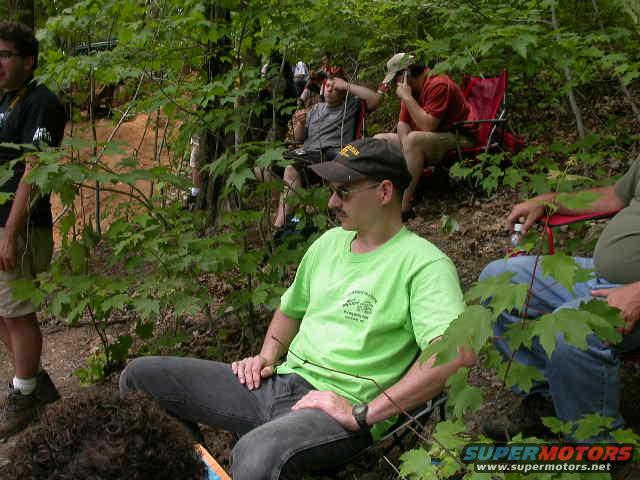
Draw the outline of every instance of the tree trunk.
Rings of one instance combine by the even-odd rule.
[[[25,24],[35,31],[35,0],[9,0],[9,6],[10,18]]]
[[[572,85],[572,76],[571,71],[568,65],[563,64],[563,69],[568,88],[568,100],[575,118],[579,137],[582,139],[586,137],[586,133],[580,109],[575,98]],[[555,34],[556,40],[560,40],[558,21],[557,21],[555,4],[551,4],[552,26],[556,32]]]
[[[212,182],[209,174],[204,174],[204,187],[196,199],[195,208],[209,211],[209,223],[214,224],[217,217],[220,198],[224,184],[223,178],[218,177]],[[232,64],[219,60],[224,57],[230,58],[232,44],[230,39],[224,36],[208,49],[210,55],[205,65],[207,82],[211,83],[216,77],[230,70]],[[208,130],[203,139],[208,147],[209,156],[206,162],[207,164],[215,162],[224,151],[225,147],[224,131],[220,129],[216,131]],[[216,23],[231,23],[230,11],[215,3],[211,3],[209,10],[209,20]],[[215,107],[214,105],[206,105],[206,110]]]

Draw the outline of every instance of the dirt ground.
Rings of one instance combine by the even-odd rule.
[[[466,188],[443,181],[437,180],[428,185],[422,200],[417,204],[418,216],[409,223],[409,228],[432,241],[452,258],[457,267],[464,290],[472,285],[484,265],[494,259],[503,256],[509,241],[509,236],[502,224],[502,220],[517,197],[514,193],[501,193],[489,198],[477,197]],[[63,397],[72,397],[83,389],[74,373],[77,368],[84,365],[85,359],[98,348],[98,340],[91,326],[82,324],[71,329],[58,319],[46,319],[43,323],[45,342],[43,354],[43,364],[55,381]],[[510,393],[500,393],[491,372],[476,369],[473,373],[473,383],[485,387],[487,401],[481,411],[470,416],[469,427],[473,430],[477,429],[480,420],[490,415],[495,415],[513,404],[514,398]],[[640,432],[640,411],[635,407],[640,393],[640,364],[625,364],[623,368],[624,389],[623,394],[623,414],[633,428]],[[379,479],[396,478],[393,470],[382,457],[382,450],[376,450],[350,466],[335,478],[346,479],[360,479],[365,472],[373,470]],[[223,464],[227,464],[233,440],[229,434],[212,430],[205,430],[208,448]],[[140,117],[124,124],[120,135],[123,142],[138,142],[147,118]],[[12,367],[5,350],[0,347],[0,380],[9,381],[12,375]],[[444,215],[454,218],[459,224],[459,231],[449,235],[442,232],[441,222]],[[140,161],[153,164],[153,135],[149,135],[149,143],[144,142]],[[16,437],[0,446],[0,479],[2,465],[6,465],[7,453],[15,441]],[[88,388],[116,389],[117,379],[115,375],[107,383]],[[132,327],[124,322],[113,326],[116,333],[127,331]],[[106,122],[100,126],[101,135],[108,135],[110,125]],[[84,209],[91,212],[92,198],[85,198]],[[398,450],[388,457],[397,464]],[[640,471],[627,478],[640,479]]]

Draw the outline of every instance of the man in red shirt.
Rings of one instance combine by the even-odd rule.
[[[410,186],[405,190],[402,208],[404,215],[410,212],[413,195],[424,165],[437,165],[443,158],[448,150],[455,149],[457,144],[463,147],[473,146],[476,132],[473,128],[461,129],[456,133],[453,124],[462,121],[475,120],[476,116],[471,105],[466,100],[460,87],[447,75],[431,75],[430,70],[416,61],[414,56],[406,53],[397,53],[387,63],[387,73],[382,84],[388,84],[393,81],[397,83],[396,94],[401,101],[401,109],[396,133],[383,133],[375,136],[401,145],[412,179]]]

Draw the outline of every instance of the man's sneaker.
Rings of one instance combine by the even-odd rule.
[[[516,409],[505,416],[488,419],[482,425],[482,429],[485,435],[497,441],[508,441],[519,433],[526,437],[532,436],[541,437],[547,437],[553,434],[542,422],[541,417],[546,417],[555,416],[555,410],[552,403],[541,395],[534,394],[524,398]]]
[[[57,400],[61,397],[46,371],[43,370],[37,373],[37,386],[33,393],[28,395],[24,395],[10,383],[8,394],[0,405],[0,440],[3,440],[20,431],[26,427],[32,420],[38,416],[43,406]]]
[[[61,398],[58,391],[47,372],[44,370],[40,370],[36,376],[37,380],[36,388],[34,393],[38,402],[43,405],[54,402]]]
[[[39,413],[38,403],[36,399],[35,392],[29,395],[22,395],[20,391],[16,389],[10,384],[8,394],[0,405],[0,439],[3,440],[20,431],[26,427]]]

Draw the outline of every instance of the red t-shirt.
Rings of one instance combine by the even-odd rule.
[[[477,117],[470,103],[467,102],[461,89],[448,75],[437,75],[435,76],[427,76],[424,81],[420,95],[416,100],[423,107],[424,111],[440,120],[437,131],[444,132],[454,130],[452,124],[456,122],[476,120]],[[412,118],[405,104],[402,101],[399,120],[410,125],[411,130],[419,130]],[[477,132],[477,126],[465,127],[469,135],[475,136]]]

